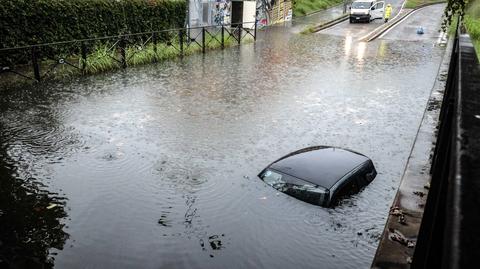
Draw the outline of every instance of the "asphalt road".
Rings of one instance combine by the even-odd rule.
[[[350,36],[353,38],[358,39],[364,36],[370,32],[384,23],[383,20],[378,19],[367,23],[351,23],[347,20],[334,26],[319,32],[320,34],[324,34],[344,36]],[[392,11],[392,18],[396,16],[400,11],[404,1],[402,0],[392,0],[390,1],[386,1],[386,4],[391,4],[393,8]]]
[[[396,39],[394,40],[417,41],[423,41],[436,43],[441,42],[443,35],[439,32],[441,25],[443,16],[432,16],[432,14],[441,14],[445,8],[445,4],[439,4],[426,7],[414,12],[388,31],[383,34],[380,38],[389,40]],[[416,31],[419,27],[423,28],[424,34],[417,34]]]

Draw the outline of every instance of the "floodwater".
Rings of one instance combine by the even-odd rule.
[[[371,262],[427,102],[444,49],[427,42],[380,40],[366,44],[345,36],[291,34],[291,28],[273,27],[261,32],[257,43],[167,62],[82,78],[66,83],[51,83],[21,90],[2,91],[0,128],[2,170],[2,201],[0,213],[2,230],[1,263],[42,263],[48,253],[48,265],[60,268],[367,268]],[[360,193],[332,209],[310,205],[276,191],[255,177],[269,163],[290,152],[312,145],[340,146],[363,153],[372,159],[378,172],[376,179]]]

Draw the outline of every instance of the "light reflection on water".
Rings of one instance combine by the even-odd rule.
[[[291,35],[283,28],[271,28],[258,43],[169,62],[80,79],[70,84],[53,84],[28,90],[5,92],[2,102],[2,142],[18,169],[31,173],[54,191],[61,189],[68,199],[68,246],[55,257],[57,267],[100,266],[106,268],[247,268],[356,268],[369,266],[427,100],[442,53],[441,49],[410,42],[391,42],[355,43],[348,39],[323,35]],[[349,148],[363,153],[373,159],[379,175],[365,190],[333,209],[319,208],[278,193],[255,177],[271,161],[295,150],[312,145],[329,145]],[[380,53],[390,57],[375,57]]]

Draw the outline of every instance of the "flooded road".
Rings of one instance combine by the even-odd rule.
[[[347,20],[324,30],[320,31],[319,33],[332,35],[347,36],[351,36],[356,39],[361,39],[367,35],[376,28],[384,24],[384,19],[375,19],[368,23],[363,22],[359,22],[351,23]],[[386,2],[392,5],[392,9],[391,18],[395,18],[400,12],[402,9],[404,1],[402,0],[393,0]]]
[[[0,130],[1,145],[0,156],[8,169],[2,173],[2,182],[12,182],[12,189],[22,190],[22,197],[44,197],[30,206],[41,220],[25,227],[34,232],[43,222],[41,238],[57,238],[52,244],[35,244],[39,251],[49,251],[50,263],[60,268],[367,268],[371,262],[419,125],[443,54],[443,48],[421,41],[381,40],[369,43],[358,43],[347,35],[296,35],[289,27],[271,27],[261,32],[257,43],[118,72],[81,78],[71,82],[44,84],[30,89],[2,91]],[[344,147],[363,153],[372,159],[378,172],[376,179],[360,193],[332,210],[307,204],[276,191],[255,176],[274,160],[297,149],[314,145],[326,145]],[[25,205],[17,203],[2,203],[0,214],[2,226],[18,217],[17,207]],[[33,232],[25,232],[19,240],[28,245]],[[9,234],[18,227],[9,227]]]

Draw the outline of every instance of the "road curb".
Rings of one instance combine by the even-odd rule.
[[[445,2],[438,2],[434,3],[431,3],[423,4],[413,9],[409,9],[402,15],[401,15],[388,23],[385,24],[381,26],[374,30],[366,36],[360,39],[359,41],[364,42],[369,42],[374,40],[387,31],[395,26],[408,16],[419,10],[429,6],[447,3]]]
[[[344,14],[339,17],[332,20],[319,25],[315,26],[311,29],[310,28],[310,33],[315,33],[333,26],[342,22],[348,19],[348,14]]]

